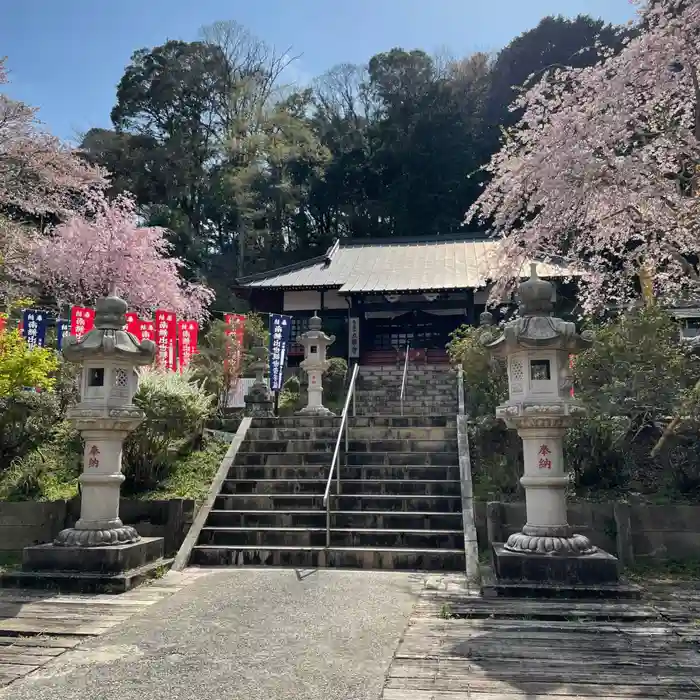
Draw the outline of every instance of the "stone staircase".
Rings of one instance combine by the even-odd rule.
[[[321,567],[427,570],[464,570],[464,547],[456,431],[456,409],[442,416],[361,416],[349,419],[349,450],[340,460],[341,493],[332,488],[330,547],[326,547],[326,511],[323,505],[323,496],[340,422],[338,418],[295,417],[254,419],[193,550],[190,564],[205,566],[230,565],[266,565],[308,568]]]
[[[450,366],[445,364],[437,365],[414,364],[409,361],[403,405],[403,416],[446,415],[455,416],[458,408],[456,371]],[[356,410],[358,415],[401,415],[402,407],[400,398],[403,373],[403,363],[394,365],[374,366],[361,366],[356,391]]]

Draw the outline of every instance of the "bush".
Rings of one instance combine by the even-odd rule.
[[[16,459],[6,471],[0,474],[0,500],[18,501],[27,500],[68,500],[78,495],[78,478],[82,470],[83,442],[79,434],[66,422],[61,422],[53,427],[48,436],[44,433],[45,441],[23,456]]]
[[[329,367],[323,375],[324,398],[331,403],[335,403],[342,402],[345,397],[345,386],[348,370],[348,365],[345,359],[338,357],[331,357],[329,360]]]
[[[192,450],[201,439],[204,427],[214,410],[214,397],[187,371],[180,373],[146,370],[141,372],[139,389],[133,402],[147,414],[144,422],[127,437],[124,446],[124,457],[125,491],[130,492],[153,489],[168,477],[178,456]]]
[[[507,373],[504,364],[493,359],[478,339],[484,329],[463,325],[451,334],[451,339],[446,348],[453,364],[462,365],[465,391],[465,409],[468,415],[474,418],[481,417],[493,417],[497,406],[508,398]]]
[[[0,397],[0,472],[9,467],[12,462],[25,456],[45,442],[54,428],[60,423],[62,416],[60,403],[56,394],[49,392],[41,392],[19,391],[12,395]]]
[[[591,348],[577,356],[574,367],[576,397],[587,407],[587,414],[568,430],[565,441],[565,460],[573,474],[576,494],[587,497],[618,497],[633,493],[667,499],[697,499],[700,495],[700,443],[697,439],[698,413],[695,385],[700,375],[700,362],[679,340],[679,328],[667,313],[657,307],[647,307],[621,315],[597,326],[595,342]],[[521,495],[518,478],[522,473],[522,447],[516,433],[494,419],[494,408],[507,397],[507,379],[504,365],[492,362],[478,340],[481,329],[463,327],[454,333],[448,350],[453,360],[464,367],[466,406],[473,419],[470,434],[475,491],[478,498],[502,497],[507,499]],[[651,452],[671,416],[680,411],[686,417],[682,430],[673,435],[659,455],[652,459]]]
[[[54,350],[36,347],[32,350],[17,330],[5,331],[0,332],[0,397],[10,396],[26,387],[47,390],[52,388],[55,382],[53,374],[58,368],[59,364],[58,358]]]

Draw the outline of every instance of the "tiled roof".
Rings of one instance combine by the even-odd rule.
[[[335,288],[341,293],[376,292],[436,291],[484,287],[491,276],[499,246],[499,242],[463,237],[448,238],[363,240],[336,243],[325,255],[282,268],[239,279],[238,284],[247,288],[290,289]],[[537,270],[542,277],[563,277],[571,274],[568,269],[542,263]],[[525,277],[529,276],[529,265],[525,265],[521,274]]]

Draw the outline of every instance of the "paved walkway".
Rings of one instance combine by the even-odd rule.
[[[39,669],[0,690],[0,700],[145,700],[238,700],[376,700],[381,694],[392,658],[426,577],[407,573],[326,570],[303,572],[275,569],[230,569],[201,575],[185,586],[180,578],[172,595],[140,609],[114,627],[43,664]],[[148,587],[135,591],[144,600],[153,594]],[[170,574],[151,591],[169,586]]]

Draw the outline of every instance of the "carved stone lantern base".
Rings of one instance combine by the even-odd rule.
[[[134,527],[122,524],[119,519],[113,526],[102,529],[90,529],[70,528],[62,530],[54,540],[54,545],[60,547],[99,547],[134,543],[142,539]]]
[[[587,537],[573,532],[569,526],[557,529],[536,527],[525,525],[521,532],[512,534],[508,539],[504,547],[507,551],[524,554],[553,555],[569,555],[582,556],[592,554],[599,550],[593,545]]]
[[[510,551],[502,544],[492,544],[492,568],[482,570],[481,592],[484,597],[602,598],[621,599],[640,599],[641,587],[618,580],[618,560],[612,555],[601,550],[582,555],[570,554],[529,554]]]
[[[322,406],[308,406],[301,409],[295,413],[295,415],[304,416],[332,417],[335,417],[336,414],[326,407],[321,405]]]
[[[45,544],[27,547],[23,551],[22,570],[7,571],[2,577],[2,585],[38,588],[55,588],[65,592],[107,593],[116,594],[124,592],[156,575],[169,566],[171,561],[164,559],[164,539],[155,537],[141,537],[138,541],[94,544],[97,531],[69,529],[62,532],[59,536],[62,544]],[[132,527],[123,526],[122,536],[136,534]],[[76,533],[83,533],[76,540]]]

